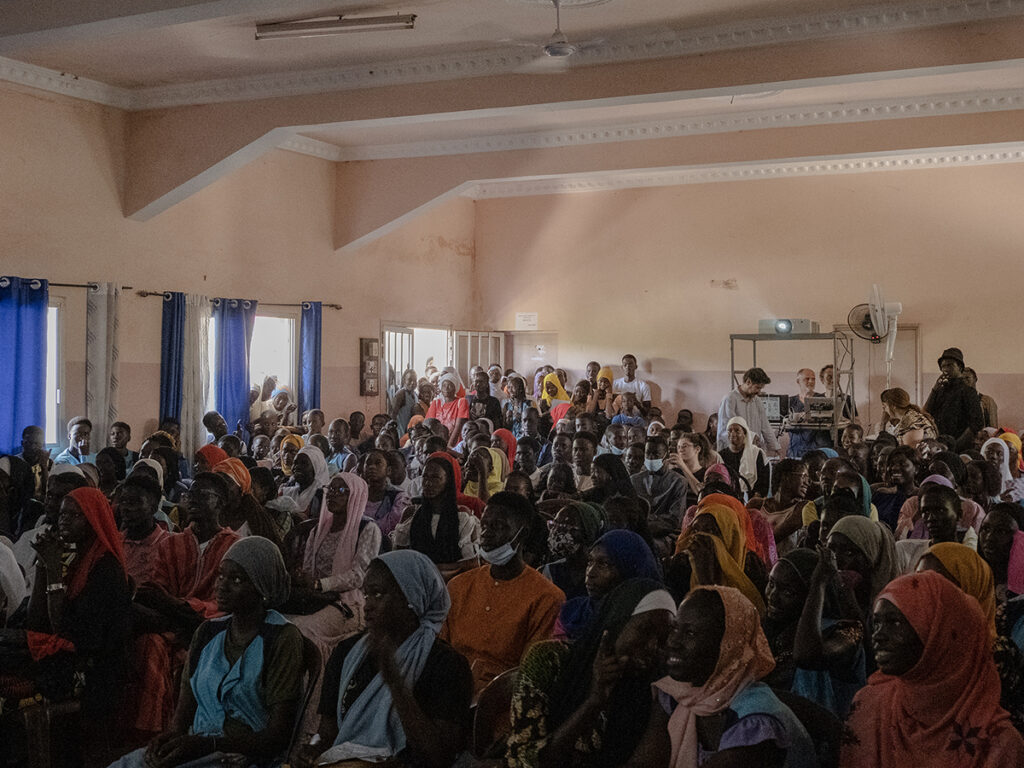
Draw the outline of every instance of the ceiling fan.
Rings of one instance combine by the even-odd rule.
[[[531,74],[555,74],[565,72],[568,68],[570,59],[582,51],[598,47],[602,41],[594,40],[584,44],[578,44],[570,41],[567,35],[562,31],[560,17],[561,5],[560,0],[551,0],[556,12],[556,26],[554,32],[546,43],[540,49],[540,55],[515,71],[520,73]],[[534,47],[535,43],[529,46]]]

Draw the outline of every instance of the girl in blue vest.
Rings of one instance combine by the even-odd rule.
[[[196,632],[191,643],[178,706],[170,729],[156,737],[149,746],[131,753],[113,765],[122,768],[169,768],[173,766],[279,766],[287,748],[302,692],[303,674],[303,644],[300,632],[273,608],[288,598],[289,578],[279,549],[266,538],[251,536],[235,542],[224,555],[218,576],[217,601],[225,616],[205,622]]]

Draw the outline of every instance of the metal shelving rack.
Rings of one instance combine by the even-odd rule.
[[[834,377],[832,421],[830,425],[816,427],[829,430],[834,447],[838,447],[840,424],[843,420],[842,414],[848,398],[851,404],[857,403],[854,394],[854,362],[853,339],[845,332],[838,330],[825,333],[793,334],[730,334],[730,349],[732,380],[733,387],[738,387],[747,368],[737,369],[736,362],[736,341],[751,342],[752,363],[751,367],[757,367],[757,343],[762,342],[791,341],[824,341],[831,340],[833,344],[833,363]],[[800,425],[803,430],[814,426]],[[846,387],[843,386],[843,376],[846,380]]]

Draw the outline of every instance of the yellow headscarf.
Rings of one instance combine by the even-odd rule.
[[[286,445],[294,445],[297,449],[301,450],[305,445],[304,441],[302,437],[294,434],[290,434],[282,439],[279,447],[279,451],[282,451]],[[281,466],[282,472],[287,476],[291,476],[292,472],[292,467],[285,467],[282,461]]]
[[[1007,443],[1015,447],[1018,458],[1018,468],[1024,470],[1024,455],[1022,455],[1022,440],[1018,435],[1012,432],[1005,432],[1001,434],[997,436]]]
[[[996,606],[993,575],[990,567],[976,552],[963,544],[948,542],[932,545],[926,553],[935,556],[955,580],[961,591],[977,600],[987,621],[991,637],[996,638],[996,626],[995,622]]]
[[[745,595],[755,607],[762,617],[766,611],[763,597],[744,572],[743,567],[746,557],[746,536],[734,511],[725,505],[711,504],[701,509],[696,516],[711,515],[715,520],[723,537],[709,536],[715,546],[715,553],[721,575],[721,586],[729,586],[737,589]],[[695,536],[707,536],[709,535],[691,530],[685,534],[680,548],[685,549]],[[699,586],[695,571],[691,576],[691,590]]]
[[[503,452],[493,448],[487,448],[491,462],[491,470],[486,480],[486,484],[489,496],[504,490],[505,482],[504,477],[506,473],[504,468],[508,465],[507,458]],[[467,496],[481,499],[479,481],[468,481],[463,492]]]
[[[545,376],[542,383],[541,394],[541,400],[550,406],[552,400],[547,391],[547,385],[549,382],[555,385],[557,392],[554,399],[569,402],[571,401],[571,397],[565,390],[561,382],[556,373],[550,373]]]
[[[614,384],[614,374],[611,368],[606,366],[600,369],[597,375],[596,381],[599,383],[602,378],[606,378],[609,383],[608,391],[611,392]]]

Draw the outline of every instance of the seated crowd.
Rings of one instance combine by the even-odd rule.
[[[180,455],[178,422],[168,418],[133,451],[130,425],[113,423],[101,449],[87,418],[70,420],[67,449],[51,460],[38,425],[24,428],[21,454],[0,459],[0,765],[26,764],[41,737],[24,726],[31,708],[70,703],[47,737],[60,765],[173,766],[588,766],[788,766],[1024,766],[1024,459],[1018,434],[987,423],[996,405],[978,394],[958,349],[948,349],[938,363],[943,373],[922,409],[901,388],[884,391],[882,425],[860,425],[849,401],[837,447],[805,427],[777,435],[758,396],[769,378],[753,367],[698,432],[689,409],[666,421],[628,354],[620,377],[594,361],[577,382],[548,365],[527,377],[496,366],[473,369],[471,389],[453,368],[406,371],[385,413],[328,420],[320,409],[299,414],[289,391],[269,379],[251,392],[251,421],[233,434],[217,412],[205,414],[210,441],[190,456]],[[799,371],[790,412],[816,393],[814,372]],[[839,401],[828,365],[820,374],[827,395]]]

